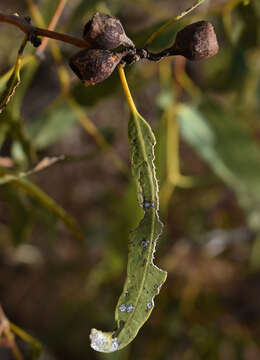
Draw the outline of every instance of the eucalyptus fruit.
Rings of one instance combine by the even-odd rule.
[[[114,70],[119,63],[123,66],[132,64],[142,59],[146,59],[150,61],[159,61],[165,57],[179,55],[183,56],[190,60],[195,61],[211,57],[217,53],[219,49],[217,38],[212,24],[207,21],[200,21],[189,25],[178,32],[174,43],[171,47],[158,53],[152,53],[145,48],[141,49],[136,49],[130,39],[126,36],[123,28],[119,20],[106,14],[96,13],[89,22],[85,25],[84,32],[84,38],[92,47],[92,49],[86,49],[79,52],[70,59],[70,65],[72,69],[85,85],[94,85],[105,80]],[[110,50],[120,45],[129,46],[122,52],[114,52]]]
[[[89,85],[94,85],[105,80],[108,76],[109,77],[121,60],[125,55],[125,52],[119,53],[115,53],[111,51],[102,49],[86,49],[77,53],[71,57],[69,64],[71,68],[74,72],[86,86]]]
[[[201,21],[194,23],[187,26],[185,28],[178,32],[173,47],[167,50],[173,54],[171,55],[181,55],[185,57],[190,60],[195,61],[204,59],[215,55],[218,51],[219,47],[216,35],[213,26],[210,22],[206,21]]]
[[[126,47],[134,47],[133,42],[126,35],[123,26],[119,20],[109,15],[101,13],[96,13],[86,25],[85,25],[83,33],[83,38],[89,43],[92,48],[101,49],[112,49],[116,48],[121,45],[123,45]]]
[[[205,59],[215,55],[218,51],[219,47],[216,35],[213,26],[210,22],[206,21],[201,21],[194,23],[187,26],[178,32],[174,43],[171,47],[164,50],[158,53],[153,53],[145,49],[129,49],[127,54],[122,61],[123,65],[128,65],[133,63],[142,59],[146,59],[150,61],[159,61],[166,57],[172,56],[181,55],[185,57],[189,60],[194,61]]]

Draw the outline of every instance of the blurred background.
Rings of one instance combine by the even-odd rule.
[[[92,350],[88,342],[91,327],[111,331],[114,326],[114,309],[123,286],[126,271],[128,234],[143,216],[136,199],[135,186],[131,178],[128,149],[127,124],[129,113],[116,70],[108,80],[93,87],[84,87],[68,67],[68,58],[79,50],[69,44],[50,42],[33,56],[35,49],[29,44],[26,48],[21,76],[22,82],[0,119],[0,302],[7,317],[40,341],[43,346],[42,360],[120,359],[193,360],[260,360],[260,76],[260,0],[207,0],[198,9],[165,30],[148,48],[156,52],[172,44],[177,31],[188,24],[200,20],[210,20],[214,25],[220,45],[220,52],[211,59],[192,63],[179,56],[156,63],[142,62],[126,68],[127,79],[139,111],[151,125],[157,137],[156,163],[160,189],[160,216],[166,227],[158,243],[155,263],[168,272],[168,278],[156,300],[156,305],[151,317],[130,345],[118,353],[103,355]],[[139,0],[134,2],[127,0],[41,0],[1,1],[0,11],[32,17],[32,23],[46,28],[56,12],[58,19],[56,30],[81,37],[83,26],[96,11],[105,12],[118,17],[137,46],[142,47],[146,39],[161,25],[191,5],[193,0]],[[14,26],[0,23],[0,91],[4,89],[24,34]],[[7,182],[5,177],[30,170],[43,159],[38,171],[26,178],[14,176],[14,180]],[[24,359],[32,359],[32,345],[17,339]],[[0,359],[14,359],[8,347],[1,346]]]

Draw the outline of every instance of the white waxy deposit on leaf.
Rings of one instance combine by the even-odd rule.
[[[146,310],[148,311],[154,306],[154,302],[152,301],[153,302],[149,302],[147,305]]]
[[[147,209],[151,207],[154,207],[154,202],[146,201],[145,200],[142,204],[143,209]]]
[[[119,346],[119,344],[117,338],[112,339],[112,337],[107,335],[95,329],[92,329],[90,334],[91,346],[94,350],[101,352],[113,352],[118,350]]]
[[[132,304],[131,304],[127,306],[127,312],[130,313],[134,310],[135,306]]]
[[[145,241],[144,239],[141,243],[142,244],[140,245],[145,247],[149,245],[150,241],[148,240]]]
[[[124,312],[128,311],[127,310],[127,305],[125,304],[121,304],[119,307],[119,311]]]

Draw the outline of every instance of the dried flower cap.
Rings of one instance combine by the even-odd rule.
[[[86,41],[90,43],[93,48],[106,49],[112,49],[116,48],[121,45],[128,47],[134,47],[133,42],[126,35],[121,22],[117,19],[106,14],[100,13],[96,13],[88,23],[84,27],[83,37]]]
[[[207,21],[200,21],[187,26],[179,32],[178,31],[173,48],[171,49],[190,60],[199,60],[204,59],[210,57],[214,55],[218,52],[219,48],[218,42],[216,36],[213,25]]]
[[[86,49],[79,52],[72,56],[69,63],[71,68],[74,72],[86,86],[90,85],[94,85],[98,83],[103,81],[111,75],[115,68],[121,60],[125,53],[113,53],[112,51],[100,49]]]

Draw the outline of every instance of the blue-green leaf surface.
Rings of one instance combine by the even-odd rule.
[[[127,275],[123,291],[118,301],[115,312],[115,318],[117,325],[117,329],[112,332],[104,332],[94,329],[91,332],[91,345],[95,350],[103,352],[112,352],[121,349],[130,343],[135,337],[139,330],[149,317],[154,306],[154,298],[158,293],[162,285],[166,279],[167,273],[153,264],[153,260],[156,242],[162,230],[162,224],[159,219],[158,214],[158,186],[154,164],[154,154],[155,138],[149,124],[137,113],[131,116],[129,123],[129,136],[131,159],[132,172],[137,184],[138,201],[144,212],[144,216],[139,225],[130,235],[128,260]]]

